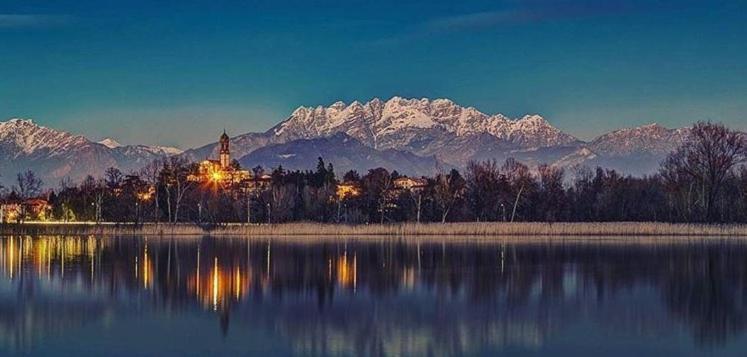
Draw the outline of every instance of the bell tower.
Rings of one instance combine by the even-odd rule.
[[[230,155],[229,144],[230,140],[224,129],[224,131],[220,138],[220,164],[222,169],[227,169],[230,164]]]

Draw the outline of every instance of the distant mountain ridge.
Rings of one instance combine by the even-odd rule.
[[[655,124],[617,130],[600,136],[589,142],[585,142],[553,126],[540,115],[526,115],[516,119],[511,119],[501,114],[487,115],[471,107],[462,107],[447,99],[409,99],[394,97],[386,101],[375,98],[365,103],[355,101],[349,104],[337,102],[329,106],[299,107],[287,118],[264,133],[251,133],[235,136],[232,140],[232,148],[240,158],[262,147],[287,143],[307,139],[325,138],[341,132],[376,150],[396,150],[411,153],[421,157],[434,157],[441,165],[463,168],[468,161],[495,159],[499,161],[512,157],[533,166],[543,163],[552,164],[571,170],[579,166],[604,165],[631,174],[640,175],[654,172],[660,161],[670,152],[679,145],[687,133],[687,129],[668,129]],[[213,143],[184,153],[192,160],[217,155],[217,144]],[[304,150],[300,144],[295,146],[299,150]]]
[[[383,167],[398,170],[401,174],[415,176],[431,175],[440,164],[434,157],[421,157],[411,153],[392,149],[378,150],[364,145],[356,139],[351,137],[344,133],[337,133],[331,136],[318,138],[294,140],[283,144],[269,145],[258,149],[242,157],[239,161],[243,167],[254,167],[258,165],[265,167],[276,167],[281,166],[287,169],[310,169],[316,162],[318,157],[322,157],[327,162],[333,164],[335,171],[340,175],[350,170],[365,172],[370,168]]]
[[[122,149],[131,151],[135,151],[139,150],[152,153],[158,155],[177,155],[183,153],[184,151],[178,148],[173,147],[161,146],[131,145],[123,145],[114,139],[109,137],[108,137],[97,142],[111,149]]]
[[[462,107],[447,99],[405,99],[397,96],[385,102],[376,98],[364,104],[356,101],[348,105],[342,102],[337,102],[328,107],[300,107],[293,112],[290,117],[268,131],[288,142],[295,139],[323,137],[339,132],[343,132],[367,145],[376,149],[400,149],[413,148],[413,141],[425,134],[433,136],[464,137],[486,133],[502,141],[509,142],[521,148],[555,146],[578,142],[576,138],[561,131],[551,125],[539,115],[527,115],[521,118],[512,120],[501,114],[489,116],[471,107]]]
[[[662,159],[682,142],[687,135],[688,129],[669,129],[655,124],[615,130],[585,142],[553,126],[540,115],[532,114],[513,119],[500,114],[487,115],[471,107],[462,107],[447,99],[409,99],[394,97],[386,101],[375,98],[365,103],[355,101],[349,104],[338,102],[326,107],[299,107],[287,118],[265,132],[252,132],[231,137],[231,155],[243,164],[270,167],[280,164],[289,169],[306,169],[315,165],[315,159],[308,155],[321,155],[341,170],[348,167],[362,170],[383,165],[406,174],[427,175],[448,167],[464,168],[469,160],[504,160],[511,157],[533,166],[546,163],[572,170],[577,167],[600,165],[636,175],[653,173]],[[0,182],[7,185],[17,173],[28,168],[36,171],[52,186],[63,176],[78,180],[89,174],[100,175],[111,165],[126,171],[135,170],[158,158],[176,155],[195,161],[217,157],[217,142],[184,151],[167,147],[136,145],[122,145],[112,138],[94,142],[82,136],[47,128],[25,119],[13,119],[0,123]]]
[[[156,159],[182,153],[179,149],[165,147],[138,145],[120,145],[111,139],[103,143],[94,142],[82,136],[52,129],[38,125],[31,120],[15,118],[0,123],[0,183],[7,186],[13,184],[16,173],[31,169],[42,178],[47,186],[56,186],[62,178],[68,178],[77,181],[88,175],[100,176],[108,167],[116,167],[125,172],[141,168]]]

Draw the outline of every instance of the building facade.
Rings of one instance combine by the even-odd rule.
[[[232,164],[230,149],[230,139],[225,130],[219,140],[218,160],[207,158],[198,164],[198,173],[189,176],[189,180],[194,182],[220,184],[224,185],[239,184],[251,180],[252,176],[250,172]]]
[[[14,202],[7,202],[0,204],[0,223],[15,223],[25,221],[47,221],[51,216],[51,206],[46,199],[35,198],[22,201]]]

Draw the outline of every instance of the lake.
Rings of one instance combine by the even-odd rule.
[[[552,355],[665,356],[744,355],[747,348],[747,244],[739,240],[646,240],[555,239],[528,243],[445,239],[372,240],[336,239],[140,238],[30,236],[0,237],[0,355],[155,355],[280,355],[506,355],[519,356]]]

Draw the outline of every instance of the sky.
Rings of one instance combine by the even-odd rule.
[[[558,128],[586,140],[609,130],[655,122],[670,127],[686,126],[697,120],[714,120],[738,129],[747,128],[747,1],[496,0],[492,1],[351,1],[89,0],[4,0],[0,2],[0,120],[17,117],[32,118],[38,123],[99,139],[110,135],[125,144],[171,145],[186,148],[213,142],[225,127],[231,135],[266,130],[287,117],[297,107],[403,96],[451,99],[464,106],[472,106],[488,114],[501,113],[513,117],[538,112]]]

